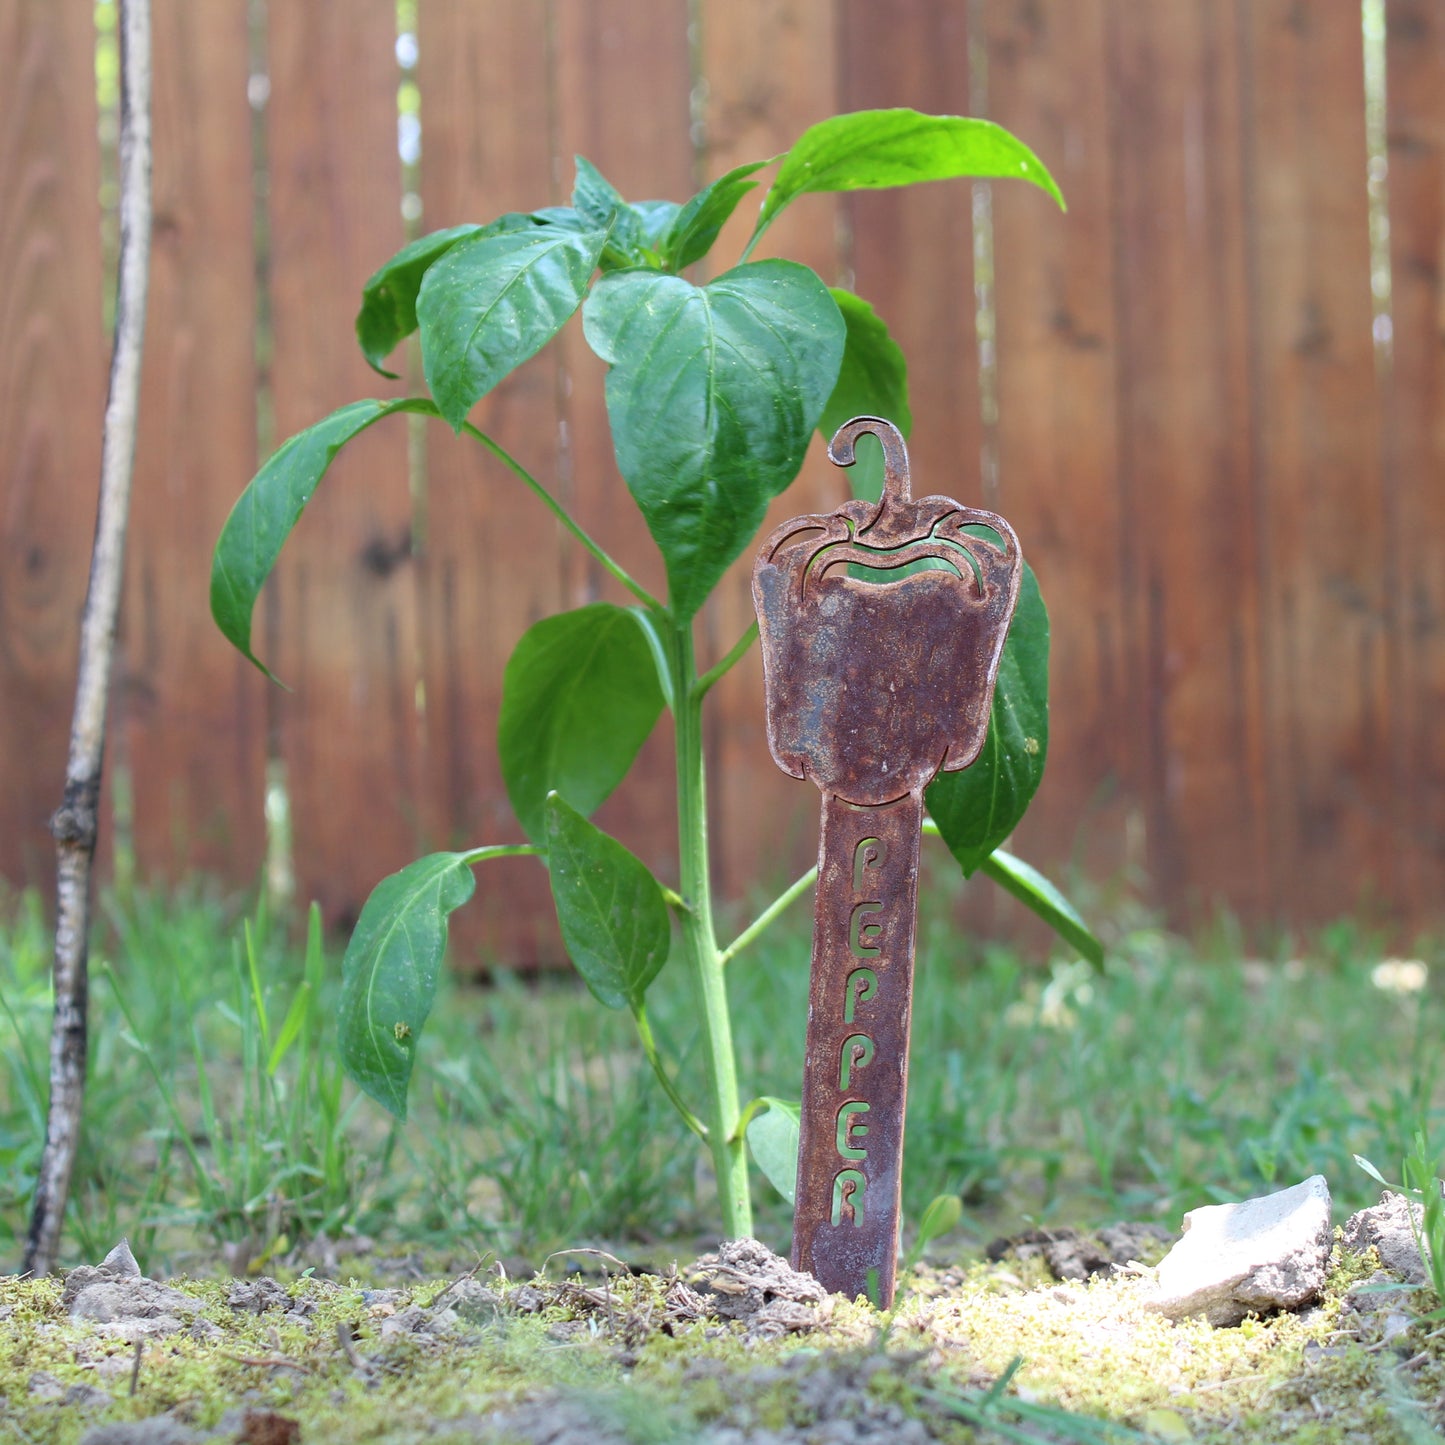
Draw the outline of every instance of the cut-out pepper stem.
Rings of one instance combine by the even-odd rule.
[[[885,467],[883,503],[908,503],[911,499],[911,477],[906,443],[900,430],[887,419],[871,416],[860,416],[851,419],[838,428],[828,446],[829,460],[838,467],[851,467],[856,461],[856,440],[861,435],[870,433],[876,436],[883,448]]]

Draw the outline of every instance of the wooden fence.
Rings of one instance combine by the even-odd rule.
[[[915,474],[925,486],[995,505],[1013,520],[1054,618],[1053,735],[1047,780],[1017,846],[1046,867],[1080,859],[1101,876],[1140,864],[1155,895],[1181,912],[1220,900],[1247,916],[1318,920],[1372,898],[1411,920],[1439,919],[1445,845],[1445,16],[1437,0],[1387,0],[1386,91],[1389,287],[1373,286],[1365,73],[1360,0],[889,0],[417,0],[424,229],[566,200],[574,150],[587,154],[627,195],[683,197],[734,163],[779,152],[808,124],[838,110],[891,105],[993,116],[1036,148],[1070,199],[1066,217],[1031,187],[949,185],[799,203],[769,235],[772,246],[872,299],[911,359]],[[257,20],[256,0],[155,0],[155,250],[141,434],[110,759],[132,779],[127,829],[143,872],[254,878],[263,854],[267,756],[285,760],[299,889],[344,920],[378,878],[429,847],[515,838],[492,749],[502,662],[525,627],[550,611],[611,594],[608,582],[481,450],[434,426],[417,442],[400,419],[374,430],[342,457],[311,508],[264,601],[264,652],[294,691],[272,689],[225,646],[206,614],[209,550],[257,459],[258,393],[278,441],[348,399],[394,393],[362,363],[350,333],[362,280],[402,242],[396,0],[271,1]],[[106,371],[93,24],[84,4],[0,0],[0,716],[0,878],[42,881],[61,781],[94,506]],[[596,363],[576,327],[482,403],[477,421],[555,486],[575,515],[651,587],[662,577],[613,464]],[[808,856],[815,793],[776,772],[763,743],[756,655],[720,686],[709,745],[719,883],[729,895]],[[541,870],[525,860],[495,865],[478,892],[490,935],[518,959],[555,951]],[[600,819],[662,871],[671,845],[669,748],[659,735]],[[701,619],[702,651],[720,656],[751,619],[744,561]],[[835,505],[840,481],[817,452],[775,516]],[[974,291],[975,238],[991,230],[995,274]]]

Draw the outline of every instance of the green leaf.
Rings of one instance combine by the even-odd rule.
[[[282,1061],[300,1036],[312,1005],[313,991],[309,981],[303,981],[294,995],[269,1055],[266,1070],[268,1076],[274,1076]]]
[[[923,1246],[949,1232],[956,1227],[962,1216],[962,1201],[957,1194],[943,1194],[935,1197],[926,1208],[918,1226],[917,1245]]]
[[[545,225],[577,233],[589,232],[595,228],[583,219],[572,206],[554,206],[539,209],[531,213],[532,220],[540,225]]]
[[[1103,967],[1105,949],[1077,911],[1057,887],[1029,864],[1002,849],[996,849],[980,866],[980,870],[1029,908],[1095,967]]]
[[[656,253],[682,207],[678,203],[668,200],[646,200],[632,203],[632,208],[639,216],[642,228],[642,238],[645,245]]]
[[[642,261],[643,220],[595,166],[584,157],[579,155],[574,158],[576,170],[572,207],[587,229],[609,233],[601,260],[605,270]]]
[[[580,155],[574,156],[575,176],[571,206],[589,230],[605,230],[619,221],[619,213],[630,209],[622,196],[590,161]]]
[[[546,799],[546,839],[552,891],[560,928],[569,956],[591,992],[607,1007],[639,1009],[647,988],[666,961],[670,942],[670,918],[662,889],[645,865],[622,845],[601,831],[554,792]]]
[[[755,1115],[748,1123],[746,1137],[754,1158],[761,1172],[790,1205],[795,1203],[801,1108],[799,1103],[774,1097],[768,1097],[761,1101],[768,1106],[766,1111]]]
[[[758,183],[747,178],[772,162],[760,161],[738,166],[711,183],[681,207],[658,248],[665,266],[671,270],[680,271],[706,254],[742,199]]]
[[[922,1257],[927,1245],[933,1240],[949,1232],[956,1227],[962,1216],[962,1200],[957,1194],[943,1194],[935,1197],[927,1206],[919,1223],[916,1236],[902,1263],[900,1273],[904,1275],[910,1274]]]
[[[1376,1167],[1361,1155],[1356,1154],[1352,1156],[1356,1164],[1379,1183],[1387,1189],[1391,1187]]]
[[[509,214],[487,228],[472,223],[428,234],[408,244],[371,276],[363,288],[362,303],[355,324],[358,342],[369,364],[384,377],[396,376],[381,365],[387,355],[417,327],[416,300],[425,272],[458,242],[480,234],[531,228],[531,217]]]
[[[580,304],[607,237],[604,230],[574,232],[549,224],[528,230],[476,236],[453,247],[424,274],[416,308],[421,328],[422,356],[427,383],[444,418],[459,432],[473,404],[556,334]]]
[[[1048,171],[1028,147],[994,122],[966,117],[930,115],[904,108],[855,112],[833,117],[807,129],[785,156],[777,176],[764,201],[754,235],[760,235],[792,200],[806,193],[888,188],[961,177],[1015,177],[1040,186],[1064,208],[1063,196]]]
[[[649,640],[631,611],[608,603],[598,603],[541,620],[524,634],[506,665],[498,730],[498,753],[504,780],[513,808],[529,837],[540,843],[547,829],[545,800],[552,789],[561,793],[586,816],[596,809],[622,779],[655,724],[664,704]]]
[[[406,1119],[408,1089],[417,1043],[432,1006],[446,945],[448,915],[471,897],[476,884],[466,853],[436,853],[421,859],[380,882],[364,906],[344,956],[338,1032],[342,1061],[347,1074],[359,1087],[399,1119]]]
[[[235,504],[223,528],[213,555],[210,591],[211,614],[224,636],[269,677],[273,676],[251,650],[252,617],[259,592],[273,568],[282,547],[340,448],[380,418],[399,412],[437,415],[433,402],[423,399],[401,399],[393,401],[365,400],[348,404],[283,444],[262,467]]]
[[[831,293],[845,321],[846,333],[843,360],[836,385],[820,419],[819,432],[829,441],[840,425],[859,415],[873,415],[889,420],[907,437],[911,430],[911,412],[908,401],[907,368],[903,352],[889,334],[884,322],[867,302],[846,290],[834,288]],[[861,438],[848,481],[856,496],[876,502],[881,496],[884,477],[883,451],[874,437]]]
[[[1008,837],[1023,816],[1042,778],[1048,743],[1048,618],[1033,571],[1025,562],[1016,608],[1000,663],[987,737],[977,760],[966,770],[939,774],[925,792],[927,809],[966,876],[971,875]]]
[[[770,500],[792,481],[801,466],[811,433],[836,380],[844,343],[844,325],[829,291],[811,270],[794,262],[766,261],[737,267],[701,288],[680,277],[639,270],[612,273],[598,281],[584,307],[584,331],[593,350],[611,365],[605,388],[617,463],[665,559],[671,607],[679,621],[693,616],[725,570],[753,538]]]

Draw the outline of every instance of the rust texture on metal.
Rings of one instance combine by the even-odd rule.
[[[753,594],[760,624],[770,751],[781,770],[814,782],[822,792],[822,817],[792,1257],[831,1290],[891,1304],[896,1270],[920,835],[924,789],[939,771],[966,768],[979,756],[986,734],[998,665],[1018,591],[1022,560],[1016,535],[1003,518],[938,495],[912,501],[906,447],[898,429],[879,417],[857,417],[838,428],[828,450],[835,465],[852,466],[857,437],[873,432],[885,450],[885,486],[880,502],[850,501],[831,514],[798,517],[773,532],[753,566]],[[886,573],[927,561],[933,566],[879,582],[855,569]]]

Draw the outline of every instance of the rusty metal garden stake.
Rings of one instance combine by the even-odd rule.
[[[828,448],[834,465],[852,466],[857,436],[871,431],[883,445],[887,475],[880,503],[852,500],[831,514],[797,517],[773,532],[755,563],[752,586],[762,642],[770,751],[781,770],[813,781],[822,792],[822,816],[792,1255],[794,1267],[813,1273],[828,1289],[889,1307],[895,1288],[920,836],[924,789],[938,771],[964,769],[977,758],[985,739],[998,665],[1018,591],[1022,561],[1016,535],[1004,519],[938,495],[912,501],[906,447],[898,428],[878,417],[857,417],[840,427]],[[857,570],[891,571],[931,559],[930,567],[878,582]]]

